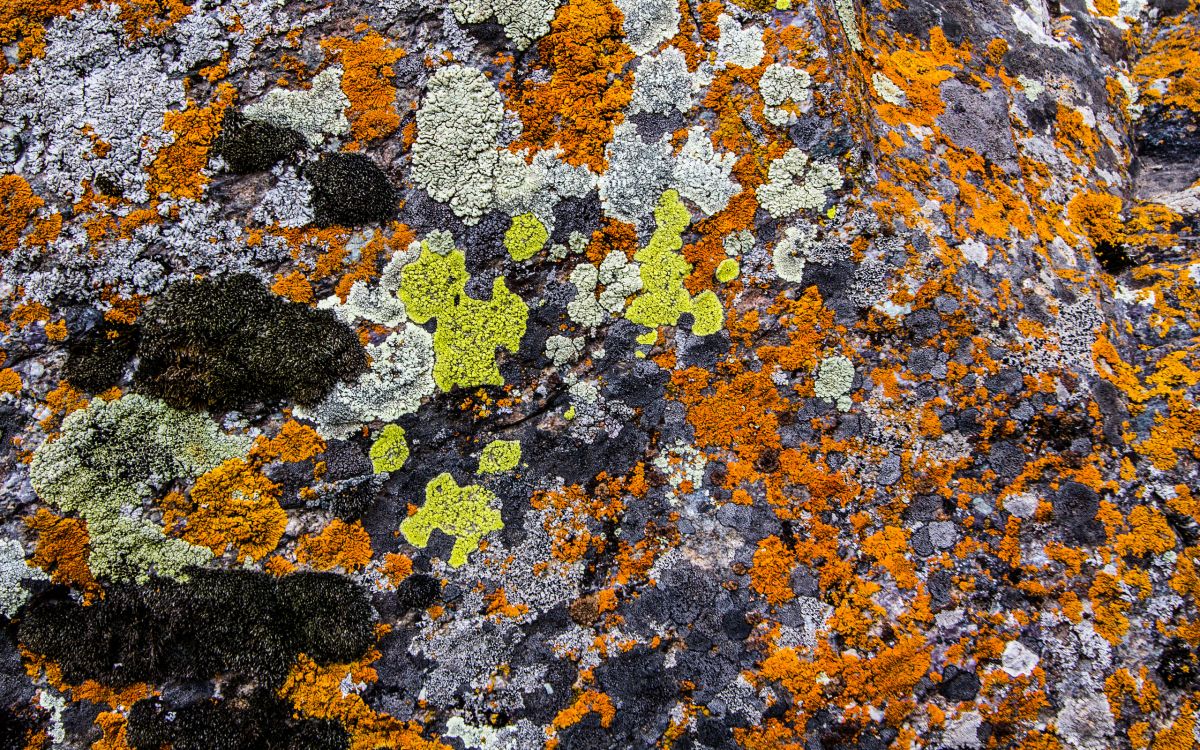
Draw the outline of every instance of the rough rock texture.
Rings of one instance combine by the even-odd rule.
[[[363,0],[353,2],[0,0],[0,747],[112,750],[849,749],[1185,750],[1200,745],[1200,8],[1196,0]]]

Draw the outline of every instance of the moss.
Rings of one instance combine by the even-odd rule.
[[[394,424],[385,426],[370,448],[369,454],[372,462],[373,468],[376,473],[397,471],[403,467],[410,455],[410,450],[406,440],[404,428]]]
[[[504,237],[504,244],[510,255],[516,261],[528,260],[542,250],[549,238],[549,233],[543,223],[533,213],[526,213],[513,217],[511,224]]]
[[[720,330],[723,324],[724,314],[719,301],[710,290],[693,299],[684,285],[684,280],[693,268],[679,252],[682,247],[682,233],[692,218],[675,190],[667,190],[662,195],[655,210],[656,229],[649,243],[635,254],[634,258],[640,265],[642,292],[635,298],[626,311],[626,317],[633,322],[655,329],[662,325],[676,325],[682,313],[692,313],[694,317],[692,331],[697,335],[708,335]]]
[[[728,258],[719,263],[714,274],[717,281],[721,283],[728,283],[737,278],[740,274],[740,265],[736,259]]]
[[[495,357],[496,348],[502,346],[515,353],[526,330],[528,310],[521,298],[508,290],[503,277],[494,280],[491,300],[481,301],[467,296],[465,289],[468,278],[465,268],[465,258],[461,251],[454,250],[445,255],[436,254],[425,242],[419,259],[402,269],[400,295],[412,320],[420,324],[436,318],[437,326],[433,339],[435,355],[433,379],[444,392],[456,387],[472,387],[482,385],[503,385],[504,381],[499,371]]]
[[[315,222],[318,226],[325,227],[336,225],[355,226],[372,223],[385,223],[395,216],[398,205],[398,193],[384,172],[368,156],[352,153],[322,154],[318,161],[305,170],[305,176],[312,186],[311,196]]]
[[[337,382],[362,372],[367,362],[359,338],[329,310],[318,310],[274,296],[253,276],[241,274],[235,276],[177,283],[147,307],[141,319],[142,331],[135,382],[138,388],[177,407],[244,410],[255,405],[290,400],[307,406],[321,400]]]
[[[501,513],[492,506],[498,502],[495,495],[478,484],[460,487],[449,473],[443,473],[430,481],[426,488],[426,502],[419,511],[402,522],[400,530],[408,542],[418,547],[426,547],[433,529],[437,529],[456,538],[449,562],[452,567],[459,567],[465,563],[469,554],[478,548],[479,543],[486,534],[503,528]]]
[[[522,454],[520,441],[512,440],[494,440],[484,447],[480,458],[478,470],[479,474],[504,472],[512,470],[519,464]]]

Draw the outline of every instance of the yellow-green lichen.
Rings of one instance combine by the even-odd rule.
[[[521,298],[507,289],[504,277],[494,279],[491,300],[475,300],[467,295],[465,290],[468,279],[463,253],[457,249],[441,256],[424,243],[419,259],[402,269],[399,294],[411,319],[419,325],[436,318],[437,327],[433,337],[435,356],[433,379],[444,392],[459,387],[505,384],[496,362],[496,348],[502,346],[515,353],[526,330],[528,310]]]
[[[517,466],[521,458],[521,446],[519,441],[511,440],[494,440],[484,447],[480,457],[478,470],[478,474],[507,472]]]
[[[510,255],[515,261],[525,261],[534,256],[542,250],[549,238],[549,233],[543,223],[533,213],[525,213],[513,217],[511,224],[504,237],[504,244]]]
[[[397,471],[403,467],[411,453],[405,437],[405,430],[398,425],[390,424],[383,429],[371,447],[369,454],[372,462],[373,468],[376,473]]]
[[[738,277],[740,273],[740,265],[735,259],[727,258],[718,265],[715,271],[715,277],[718,282],[723,283],[729,283]]]
[[[693,299],[682,283],[693,268],[681,254],[683,232],[692,218],[675,190],[667,190],[662,195],[654,212],[656,229],[649,243],[635,254],[634,259],[639,263],[643,289],[626,310],[626,317],[634,322],[655,330],[662,325],[676,325],[682,313],[692,313],[694,317],[692,331],[697,335],[709,335],[721,329],[723,322],[723,312],[719,301],[711,291],[707,291]]]
[[[495,495],[480,485],[459,486],[450,473],[443,473],[431,480],[426,488],[425,503],[417,513],[405,519],[400,526],[400,531],[409,543],[422,548],[427,546],[432,530],[437,529],[455,538],[449,563],[453,567],[459,567],[465,563],[469,554],[477,549],[482,538],[488,533],[503,529],[500,511],[493,507],[498,501]]]

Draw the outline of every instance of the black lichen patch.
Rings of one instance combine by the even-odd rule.
[[[157,699],[142,700],[131,708],[127,728],[126,742],[135,750],[156,750],[168,745],[174,750],[343,750],[349,746],[349,737],[344,727],[336,722],[321,720],[295,720],[290,705],[271,693],[259,690],[246,697],[222,700],[205,700],[184,706],[170,706]]]
[[[398,194],[385,173],[367,156],[350,153],[323,154],[318,161],[306,169],[305,175],[312,186],[311,196],[315,223],[322,227],[337,225],[350,226],[389,221],[397,214]]]
[[[294,130],[247,118],[237,111],[232,109],[227,111],[223,119],[221,132],[213,147],[213,153],[222,157],[232,173],[244,175],[268,170],[279,162],[304,149],[306,145],[304,137]]]
[[[108,588],[103,599],[87,607],[60,595],[45,595],[32,601],[18,625],[19,640],[26,649],[57,661],[70,683],[90,679],[116,686],[173,679],[207,679],[220,674],[254,680],[265,686],[279,686],[300,652],[321,663],[348,662],[360,656],[373,642],[374,611],[365,593],[346,577],[328,573],[299,573],[281,578],[258,572],[235,570],[197,570],[186,583],[158,579],[145,586],[121,585]]]
[[[84,334],[72,340],[65,369],[66,379],[74,386],[87,392],[96,393],[118,384],[137,349],[140,338],[138,326],[112,323],[106,321],[94,327]]]
[[[142,318],[142,338],[137,352],[140,360],[134,379],[137,388],[178,408],[240,409],[288,400],[309,406],[324,397],[337,381],[352,377],[366,368],[365,352],[356,334],[329,311],[313,309],[269,293],[253,275],[241,274],[228,277],[178,283],[148,306]]]

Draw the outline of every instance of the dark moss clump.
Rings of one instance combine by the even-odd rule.
[[[327,310],[316,310],[269,293],[255,277],[241,273],[234,276],[177,283],[147,307],[142,319],[142,338],[137,352],[140,362],[134,378],[137,388],[178,408],[239,409],[287,400],[310,406],[324,397],[337,381],[358,375],[366,366],[365,352],[356,334]]]
[[[229,109],[223,119],[221,132],[214,144],[213,153],[222,157],[228,165],[231,172],[238,174],[249,174],[268,170],[277,163],[304,149],[306,145],[304,137],[294,130],[247,118],[237,111]]]
[[[259,690],[246,697],[224,700],[207,700],[181,707],[170,706],[157,699],[141,700],[131,709],[127,726],[127,743],[136,750],[157,750],[168,745],[174,750],[345,750],[350,742],[346,729],[336,722],[321,720],[294,720],[289,704],[269,692]]]
[[[131,325],[110,323],[106,321],[94,327],[83,335],[72,340],[65,369],[65,377],[73,386],[92,393],[103,391],[119,383],[129,363],[136,351],[140,337],[138,327]]]
[[[325,573],[301,573],[279,578],[260,572],[236,570],[197,570],[186,584],[161,579],[144,586],[121,585],[110,587],[101,601],[85,607],[63,595],[35,597],[18,624],[18,640],[24,648],[57,661],[70,683],[92,678],[113,686],[149,681],[209,679],[218,674],[257,681],[260,685],[279,686],[300,652],[323,664],[353,661],[372,645],[375,613],[363,591],[346,577]]]
[[[393,218],[397,212],[398,194],[385,173],[367,156],[351,153],[323,154],[318,161],[306,169],[305,176],[312,186],[311,197],[316,225],[324,227],[335,225],[354,226],[376,222],[386,222]]]
[[[418,573],[411,575],[399,584],[396,591],[397,604],[404,610],[420,610],[432,606],[437,600],[441,592],[441,587],[437,579],[427,574]]]

